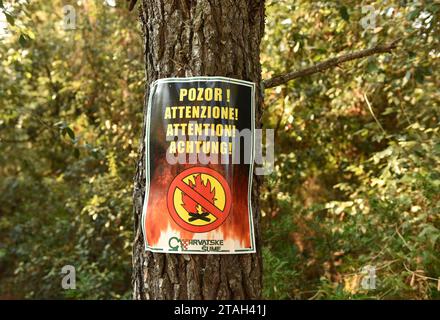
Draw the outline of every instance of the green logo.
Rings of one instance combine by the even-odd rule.
[[[175,237],[170,237],[169,240],[168,244],[169,244],[170,251],[178,251],[179,249],[179,245],[181,245],[181,240],[179,238]]]

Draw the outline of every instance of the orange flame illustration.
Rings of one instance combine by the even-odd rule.
[[[211,189],[211,184],[209,180],[207,181],[206,186],[203,182],[199,173],[195,179],[195,185],[189,180],[189,186],[194,190],[201,195],[210,202],[214,205],[215,197],[215,188]],[[203,208],[196,202],[191,198],[184,193],[182,193],[182,204],[185,209],[190,213],[200,213],[207,211]]]

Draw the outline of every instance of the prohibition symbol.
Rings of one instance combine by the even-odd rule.
[[[223,176],[215,170],[204,167],[194,167],[185,170],[176,176],[168,188],[167,201],[168,210],[171,216],[176,223],[185,230],[197,233],[207,232],[218,228],[227,218],[230,212],[231,206],[231,193],[229,185]]]

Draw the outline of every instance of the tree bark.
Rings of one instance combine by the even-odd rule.
[[[148,97],[149,84],[158,78],[196,76],[225,76],[255,82],[259,89],[261,80],[260,51],[260,41],[264,31],[264,0],[142,0],[140,13],[145,49],[146,75],[146,97]],[[145,130],[143,130],[135,178],[134,193],[135,235],[133,250],[133,298],[138,299],[257,299],[261,297],[262,281],[262,267],[259,220],[258,191],[260,182],[254,174],[252,201],[257,254],[225,255],[193,255],[165,254],[145,252],[141,224],[142,208],[145,191],[145,151],[144,140]],[[256,128],[260,128],[262,96],[261,90],[257,90],[256,105]],[[144,120],[148,109],[145,102],[144,109]]]

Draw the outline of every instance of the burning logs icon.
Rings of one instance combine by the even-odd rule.
[[[231,206],[231,193],[229,185],[222,175],[213,169],[204,167],[194,167],[185,170],[175,177],[170,185],[167,198],[168,210],[174,221],[181,227],[186,230],[194,232],[208,232],[218,227],[225,221],[229,214]]]

